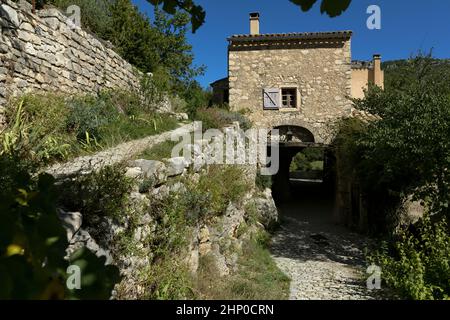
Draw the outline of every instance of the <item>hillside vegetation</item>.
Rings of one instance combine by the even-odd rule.
[[[369,224],[372,232],[378,234],[383,233],[385,238],[378,251],[369,253],[369,261],[381,266],[383,271],[382,277],[386,284],[395,290],[400,297],[411,299],[449,299],[450,292],[450,236],[448,223],[450,219],[450,71],[448,61],[437,60],[427,55],[419,55],[408,60],[386,63],[386,89],[382,90],[374,86],[367,91],[364,99],[354,100],[355,108],[380,116],[379,120],[366,123],[356,119],[347,119],[340,124],[339,133],[337,137],[337,152],[339,158],[344,159],[340,169],[353,179],[363,190],[364,198],[367,203]],[[425,216],[413,225],[405,224],[402,219],[405,203],[412,200],[420,202],[425,209]]]

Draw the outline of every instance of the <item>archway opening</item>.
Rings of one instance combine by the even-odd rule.
[[[295,154],[293,157],[290,164],[289,171],[289,178],[291,185],[296,182],[301,182],[322,183],[324,179],[325,148],[321,147],[307,147]]]
[[[334,178],[334,167],[333,154],[329,147],[316,142],[314,135],[306,128],[294,126],[283,126],[275,128],[279,130],[279,172],[272,177],[272,193],[278,207],[281,211],[282,215],[286,212],[293,212],[303,214],[311,214],[320,219],[332,219],[333,213],[335,195]]]

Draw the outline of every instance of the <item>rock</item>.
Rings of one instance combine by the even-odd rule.
[[[147,213],[145,214],[139,218],[139,222],[138,220],[139,225],[147,225],[152,223],[153,222],[153,218],[150,216],[151,215]]]
[[[175,117],[178,121],[189,120],[189,118],[188,114],[184,113],[175,113],[174,115]]]
[[[143,177],[143,173],[141,168],[139,167],[134,167],[130,168],[127,168],[125,175],[127,177],[133,179],[138,179]]]
[[[167,171],[166,167],[163,163],[159,161],[142,159],[137,159],[139,160],[134,160],[129,162],[129,166],[130,165],[141,168],[143,175],[146,179],[153,179],[152,187],[153,186],[159,185],[163,183],[167,180]]]
[[[188,256],[188,260],[187,262],[191,273],[194,274],[198,271],[199,265],[199,256],[200,258],[199,250],[197,249],[191,249],[190,251],[190,255]]]
[[[210,232],[207,226],[205,226],[201,228],[198,235],[198,239],[199,243],[205,243],[210,241]]]
[[[255,198],[248,201],[255,205],[258,217],[258,221],[263,224],[265,228],[270,228],[279,221],[278,212],[274,201],[271,195],[271,190],[266,188],[262,198]]]
[[[220,253],[220,250],[219,245],[215,244],[212,247],[211,251],[208,255],[213,258],[214,263],[216,267],[220,277],[222,277],[226,276],[230,274],[230,270],[227,265],[225,257]]]
[[[237,230],[241,224],[245,219],[244,220],[245,214],[245,210],[241,208],[236,207],[234,204],[230,203],[227,208],[222,220],[222,236],[227,235],[231,237],[235,237]]]
[[[167,160],[166,161],[167,169],[167,173],[168,177],[171,177],[183,174],[185,169],[189,166],[189,162],[183,157],[177,157],[175,158],[171,158]]]
[[[105,257],[106,259],[105,265],[111,264],[113,261],[112,257],[109,251],[101,248],[86,230],[80,229],[73,237],[69,246],[66,251],[68,257],[80,248],[85,247],[95,254],[98,257]]]
[[[142,227],[137,227],[135,230],[133,237],[134,241],[139,242],[142,240]]]
[[[32,12],[32,8],[33,8],[32,4],[25,0],[19,0],[18,5],[21,10],[28,12]]]
[[[172,185],[172,186],[169,187],[170,191],[170,192],[174,193],[181,194],[187,191],[186,187],[183,183],[179,182],[177,182]]]
[[[161,200],[169,196],[170,192],[170,188],[166,185],[163,185],[160,187],[152,190],[151,194],[153,198],[160,200]]]
[[[67,212],[61,209],[58,209],[58,215],[61,221],[63,226],[66,230],[67,234],[67,238],[69,242],[70,242],[74,235],[74,234],[80,230],[82,223],[82,217],[81,213],[77,212]]]
[[[210,239],[210,232],[207,226],[205,226],[199,230],[198,236],[199,248],[199,252],[200,256],[204,256],[211,252],[212,248],[212,245]]]
[[[6,4],[1,4],[0,7],[0,17],[6,20],[14,27],[18,28],[20,24],[18,16],[17,11],[15,10],[11,7]],[[8,27],[8,25],[5,25],[5,27]]]

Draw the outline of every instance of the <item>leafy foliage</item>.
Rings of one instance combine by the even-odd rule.
[[[293,157],[290,167],[290,172],[299,171],[305,171],[305,172],[317,170],[323,170],[324,149],[320,148],[306,148]]]
[[[248,185],[242,177],[243,173],[239,167],[233,166],[229,166],[211,165],[208,170],[208,174],[202,175],[198,183],[194,186],[192,186],[192,191],[195,191],[200,196],[206,196],[205,202],[203,204],[208,214],[219,215],[224,213],[229,203],[235,203],[241,200],[242,198],[249,189]],[[189,201],[189,206],[197,206],[199,205]]]
[[[400,64],[398,76],[393,70],[387,73],[387,84],[385,90],[371,86],[363,99],[355,100],[355,107],[378,116],[378,119],[367,123],[357,119],[349,119],[341,123],[337,143],[338,158],[346,160],[340,161],[338,170],[355,180],[363,190],[369,209],[369,221],[390,231],[390,241],[370,257],[371,261],[381,266],[383,271],[382,277],[390,287],[396,289],[401,297],[412,299],[449,299],[449,232],[448,228],[450,196],[450,177],[448,169],[450,164],[450,96],[446,76],[437,76],[436,61],[429,56],[420,55]],[[418,223],[402,229],[396,235],[394,227],[398,226],[398,208],[411,194],[414,200],[420,200],[427,210],[427,215]]]
[[[96,34],[99,37],[103,39],[107,39],[111,31],[111,20],[110,9],[111,3],[115,0],[47,0],[46,2],[59,8],[65,11],[69,6],[74,5],[80,6],[81,18],[81,25],[86,30]]]
[[[379,120],[367,123],[357,120],[348,120],[341,124],[340,133],[337,138],[338,152],[342,160],[343,171],[357,179],[366,194],[373,195],[374,207],[382,203],[391,203],[394,211],[378,210],[377,223],[386,226],[386,218],[390,219],[392,224],[396,224],[395,206],[408,196],[413,195],[413,200],[421,200],[426,203],[431,213],[449,217],[450,191],[450,177],[448,169],[450,162],[450,95],[442,87],[442,81],[445,77],[439,78],[431,75],[426,65],[431,61],[428,57],[418,56],[407,63],[409,80],[397,86],[390,86],[383,90],[371,86],[364,99],[355,100],[355,107],[379,116]]]
[[[121,142],[139,138],[175,128],[177,124],[176,119],[163,115],[159,115],[146,111],[146,108],[135,94],[117,91],[102,92],[97,96],[84,96],[68,97],[52,94],[44,94],[26,95],[11,102],[7,114],[8,128],[4,133],[5,150],[19,138],[21,145],[21,149],[27,150],[26,156],[32,158],[36,165],[44,165],[59,160],[63,160],[87,152],[111,146]]]
[[[0,299],[63,299],[67,298],[108,299],[114,285],[119,279],[119,273],[117,268],[112,266],[104,266],[104,260],[98,258],[87,250],[76,252],[72,262],[64,259],[68,245],[65,231],[62,226],[56,211],[56,204],[57,194],[52,176],[41,174],[37,176],[29,174],[31,168],[13,153],[8,154],[4,153],[0,157],[0,284]],[[66,270],[71,263],[83,266],[81,275],[82,285],[80,290],[69,290],[66,286],[66,281],[68,277]]]
[[[401,90],[409,85],[411,82],[414,83],[416,79],[420,78],[423,83],[431,82],[438,86],[439,91],[450,94],[450,60],[433,58],[430,54],[425,54],[419,51],[419,54],[411,59],[390,61],[383,62],[382,67],[385,73],[385,87],[389,89],[394,89]]]
[[[271,188],[272,186],[272,176],[262,175],[258,172],[257,173],[255,183],[258,188],[262,191],[263,191],[268,188]]]
[[[132,181],[125,176],[125,172],[123,167],[119,165],[113,166],[106,166],[98,171],[82,176],[62,187],[62,191],[63,197],[59,200],[66,209],[80,211],[87,226],[95,226],[100,217],[109,217],[114,218],[120,221],[128,199],[128,195],[132,187]]]
[[[177,8],[185,11],[190,14],[191,18],[191,22],[193,31],[194,32],[203,24],[205,20],[206,14],[201,6],[195,4],[193,0],[147,0],[152,4],[156,6],[162,4],[163,10],[170,14],[176,14]]]
[[[265,232],[259,232],[250,239],[243,241],[242,252],[239,252],[238,267],[229,277],[220,277],[216,266],[210,256],[201,257],[195,289],[200,299],[212,299],[229,300],[233,299],[250,300],[268,300],[278,299],[283,300],[288,298],[290,279],[278,269],[271,256],[267,246],[267,241],[263,240],[271,237]]]
[[[91,96],[85,96],[71,101],[68,105],[69,113],[66,122],[67,128],[69,132],[71,131],[75,133],[76,138],[79,140],[85,140],[87,134],[92,137],[96,137],[100,138],[100,133],[101,127],[105,126],[115,118],[118,116],[118,111],[113,105],[109,104],[104,100]]]
[[[418,223],[413,228],[405,229],[401,231],[396,242],[389,247],[386,243],[383,249],[370,256],[370,260],[378,265],[382,267],[382,277],[388,286],[397,290],[402,297],[415,300],[446,299],[450,299],[450,239],[448,225],[444,219],[434,223],[428,214]]]
[[[320,10],[322,14],[327,13],[331,17],[335,17],[340,15],[347,10],[350,5],[352,0],[322,0]],[[290,0],[293,4],[300,6],[301,10],[305,11],[309,11],[313,7],[317,0]]]
[[[221,108],[213,107],[214,108],[199,109],[196,115],[195,119],[202,122],[203,130],[214,129],[220,129],[230,125],[234,122],[239,122],[241,129],[246,130],[251,128],[251,124],[249,120],[243,115],[241,113],[229,111],[225,109]]]

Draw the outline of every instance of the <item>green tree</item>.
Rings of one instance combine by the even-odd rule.
[[[385,91],[373,86],[367,93],[364,99],[355,101],[356,107],[379,116],[379,120],[369,124],[367,130],[363,131],[358,138],[357,142],[362,159],[358,165],[360,174],[367,188],[387,189],[402,196],[412,194],[417,198],[429,202],[431,212],[449,215],[450,191],[450,96],[442,87],[442,77],[431,76],[426,64],[430,61],[429,57],[419,56],[410,60],[407,64],[409,81],[398,87],[388,87]]]

